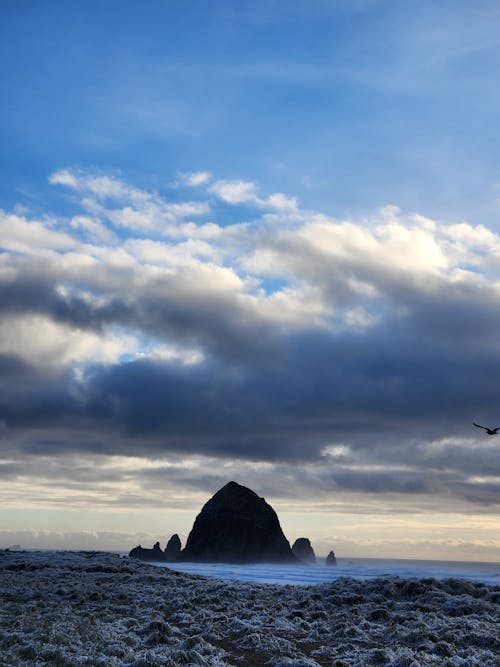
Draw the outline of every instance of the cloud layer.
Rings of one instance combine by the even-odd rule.
[[[499,503],[500,467],[498,446],[470,422],[498,425],[500,354],[500,237],[485,227],[463,222],[440,222],[388,206],[365,219],[336,220],[321,212],[302,209],[296,199],[281,193],[262,194],[255,182],[219,180],[209,172],[182,173],[160,192],[134,187],[115,175],[63,168],[49,177],[71,214],[61,215],[17,209],[0,212],[0,436],[5,457],[0,474],[14,486],[27,477],[72,481],[71,457],[140,457],[164,463],[133,474],[136,500],[153,485],[214,489],[230,475],[258,485],[263,493],[284,498],[344,498],[349,503],[382,498],[404,498],[421,508],[474,507],[493,512]],[[95,468],[76,483],[89,490],[102,480]],[[117,483],[126,484],[130,472],[118,471]],[[113,482],[112,469],[104,466],[106,481]]]

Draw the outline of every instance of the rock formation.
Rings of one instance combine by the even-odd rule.
[[[232,481],[219,490],[204,506],[195,521],[179,560],[184,561],[242,563],[269,562],[297,562],[288,542],[283,533],[276,513],[270,505],[251,490]]]
[[[129,557],[135,558],[146,561],[165,561],[165,553],[161,550],[159,542],[156,542],[153,549],[142,548],[142,546],[140,545],[131,550],[129,554]]]
[[[297,538],[292,547],[292,551],[298,560],[304,563],[311,564],[316,564],[316,557],[314,551],[308,538]]]
[[[178,534],[174,534],[169,540],[166,546],[164,553],[164,559],[168,562],[173,562],[177,560],[181,552],[181,541]]]
[[[326,565],[329,566],[336,566],[337,564],[336,558],[334,552],[332,551],[330,551],[326,558]]]

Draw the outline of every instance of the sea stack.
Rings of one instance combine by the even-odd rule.
[[[164,552],[161,550],[159,542],[156,542],[153,549],[142,548],[142,546],[140,545],[136,547],[129,552],[129,557],[136,558],[140,560],[147,561],[164,561],[165,557]]]
[[[204,506],[195,521],[179,560],[186,561],[240,563],[279,562],[297,562],[289,543],[283,533],[276,513],[269,504],[250,489],[231,481],[219,490]]]
[[[336,558],[334,552],[332,551],[330,551],[326,558],[326,565],[329,566],[336,566],[337,564]]]
[[[164,554],[165,561],[170,562],[174,562],[178,559],[181,552],[181,541],[177,533],[172,535],[167,544],[165,549]]]
[[[314,551],[308,538],[298,538],[294,543],[292,547],[292,551],[295,556],[299,560],[304,563],[311,564],[316,564],[316,557]]]

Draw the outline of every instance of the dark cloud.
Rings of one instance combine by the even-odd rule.
[[[410,335],[411,331],[393,338],[389,326],[361,335],[275,335],[267,351],[258,346],[252,357],[241,355],[236,366],[227,365],[226,359],[207,357],[203,363],[189,365],[155,360],[138,360],[87,369],[84,382],[78,384],[72,373],[42,375],[15,357],[0,357],[2,392],[0,417],[10,426],[32,426],[40,419],[45,423],[63,423],[66,417],[115,427],[133,436],[162,437],[167,445],[177,439],[190,447],[203,449],[210,442],[218,442],[221,453],[227,446],[237,453],[249,443],[263,442],[255,457],[272,458],[282,455],[308,458],[326,442],[348,436],[362,448],[363,437],[372,445],[387,436],[388,447],[395,436],[403,443],[422,436],[470,435],[471,418],[493,421],[499,404],[500,392],[496,379],[500,369],[500,356],[492,356],[491,348],[472,351]]]
[[[1,418],[7,427],[3,442],[15,439],[15,449],[39,456],[67,452],[156,456],[176,454],[213,456],[305,466],[319,464],[330,471],[329,476],[313,475],[310,492],[320,480],[324,488],[379,494],[383,493],[453,495],[480,504],[494,502],[496,486],[467,482],[470,475],[492,475],[500,473],[499,449],[471,441],[471,437],[488,438],[471,426],[472,418],[493,418],[499,399],[495,368],[487,352],[457,356],[454,349],[412,339],[391,341],[388,331],[368,336],[297,335],[274,342],[279,352],[268,363],[261,354],[233,369],[215,357],[193,366],[144,359],[88,369],[81,384],[70,374],[26,381],[26,368],[20,365],[21,380],[12,383],[12,360],[2,376]],[[225,476],[213,474],[204,486],[199,472],[187,476],[175,471],[169,474],[187,486],[215,487]],[[339,459],[324,457],[324,447],[340,443],[348,449]],[[358,471],[359,466],[388,466],[386,471]],[[452,439],[430,448],[428,442]],[[30,432],[30,437],[17,438],[17,434]],[[397,467],[397,463],[411,467],[409,471]],[[307,480],[301,477],[300,483],[308,488]]]
[[[21,315],[32,314],[44,315],[59,323],[67,324],[80,329],[87,329],[101,331],[106,324],[114,324],[125,323],[128,319],[126,306],[121,300],[112,298],[107,300],[105,304],[94,304],[88,300],[71,293],[65,294],[58,291],[59,285],[51,281],[42,273],[31,273],[31,275],[21,275],[15,279],[4,283],[0,282],[0,310],[5,316],[11,314]]]
[[[0,462],[0,477],[4,480],[14,478],[23,473],[25,470],[22,464],[18,463],[10,463]]]
[[[151,457],[193,455],[246,462],[263,461],[310,470],[301,482],[305,488],[376,494],[457,497],[479,504],[494,503],[496,485],[488,479],[500,474],[499,448],[478,444],[488,436],[472,427],[472,419],[496,426],[500,417],[500,330],[498,289],[486,276],[462,269],[460,262],[444,257],[451,232],[431,232],[391,219],[382,232],[372,233],[369,226],[335,224],[297,210],[293,226],[277,230],[262,219],[201,248],[212,259],[203,262],[185,249],[196,246],[196,236],[183,246],[153,241],[140,252],[159,254],[159,263],[117,248],[87,246],[76,241],[70,252],[7,253],[0,268],[0,331],[7,341],[0,356],[0,436],[4,452],[20,456],[118,455]],[[57,359],[58,343],[42,355],[36,346],[45,334],[32,325],[31,338],[16,345],[14,322],[33,316],[60,327],[63,344],[70,335],[104,337],[116,329],[137,337],[143,357],[132,352],[104,363],[76,354],[67,361]],[[215,484],[223,474],[177,473],[184,485]],[[181,351],[164,360],[146,350],[150,341]],[[30,223],[22,222],[13,243],[26,242]],[[182,352],[199,351],[199,358],[188,364]],[[102,207],[96,210],[104,225],[108,213]],[[90,483],[93,474],[82,472],[81,483]],[[17,474],[15,466],[2,469],[5,476]],[[143,479],[161,474],[143,471]]]
[[[272,353],[273,336],[270,325],[249,315],[232,292],[207,289],[201,280],[189,286],[189,276],[169,279],[155,279],[139,286],[128,276],[122,277],[120,288],[110,293],[97,284],[84,296],[75,288],[61,280],[49,280],[43,271],[35,272],[30,268],[26,274],[20,265],[18,277],[0,283],[0,312],[5,317],[12,315],[44,315],[56,322],[78,329],[101,333],[107,328],[118,326],[162,339],[180,341],[185,346],[203,346],[207,351],[236,363],[260,351],[262,355]],[[102,273],[99,282],[106,283],[107,267],[95,267],[95,277]]]
[[[0,354],[0,377],[7,383],[10,377],[13,382],[31,377],[36,374],[36,370],[17,355],[9,354]]]

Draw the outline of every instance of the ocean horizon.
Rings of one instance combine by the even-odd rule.
[[[317,564],[286,564],[266,563],[244,564],[200,562],[169,562],[143,561],[157,567],[164,567],[181,572],[226,580],[246,581],[255,583],[311,585],[336,580],[343,577],[350,577],[358,579],[370,579],[378,577],[395,576],[403,578],[433,578],[437,579],[456,578],[494,585],[500,585],[500,561],[470,561],[431,559],[388,558],[337,556],[337,566],[325,566],[325,556],[317,556]],[[53,553],[80,552],[112,553],[124,557],[128,557],[129,551],[108,549],[58,549],[22,547],[18,548],[2,547],[0,550]]]

